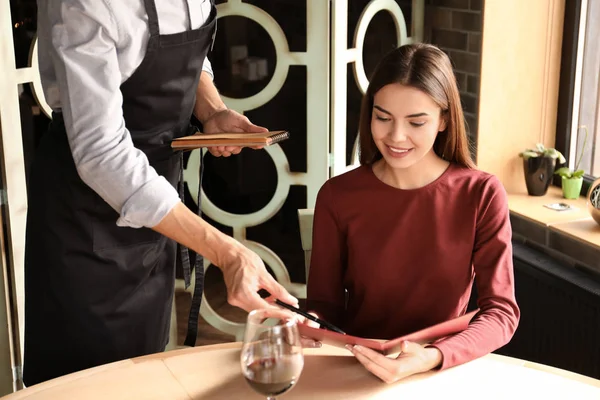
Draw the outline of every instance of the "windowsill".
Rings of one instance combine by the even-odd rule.
[[[592,218],[587,210],[586,200],[582,197],[572,200],[563,199],[561,188],[551,186],[545,196],[530,196],[525,192],[508,194],[508,200],[513,228],[513,232],[527,240],[559,253],[600,273],[600,226]],[[574,207],[574,210],[564,211],[556,211],[543,206],[546,204],[555,203],[566,203]]]

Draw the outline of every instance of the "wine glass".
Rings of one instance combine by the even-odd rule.
[[[275,400],[275,397],[289,391],[297,382],[301,374],[304,364],[301,342],[294,314],[283,310],[273,309],[259,309],[249,313],[245,329],[244,340],[241,355],[241,365],[243,374],[246,380],[255,391],[263,395],[267,396],[267,400]]]

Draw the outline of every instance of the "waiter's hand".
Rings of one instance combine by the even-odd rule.
[[[274,307],[271,301],[275,298],[292,305],[297,306],[299,301],[285,290],[267,271],[262,260],[257,254],[240,244],[237,248],[232,257],[230,257],[220,266],[223,273],[228,295],[228,303],[248,311],[260,308],[265,308]],[[271,293],[271,298],[262,299],[258,293],[261,288]]]
[[[254,133],[267,132],[269,129],[252,124],[246,116],[242,115],[235,111],[230,109],[225,109],[212,114],[203,124],[204,133],[238,132]],[[228,157],[233,154],[238,154],[242,149],[241,147],[231,146],[221,146],[217,147],[209,147],[208,150],[213,156],[220,157],[218,156]]]
[[[322,343],[309,337],[301,336],[301,343],[302,347],[307,348],[318,348],[322,347]],[[295,314],[295,317],[299,324],[304,324],[314,328],[319,328],[320,326],[319,324],[300,315]],[[317,314],[313,312],[308,312],[315,317],[318,318],[320,317]]]

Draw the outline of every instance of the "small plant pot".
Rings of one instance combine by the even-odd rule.
[[[583,177],[574,178],[570,178],[562,177],[562,187],[563,197],[566,199],[575,199],[579,197],[581,190],[583,181]]]
[[[550,183],[552,179],[556,160],[549,157],[533,157],[523,160],[524,173],[528,194],[532,196],[544,196],[547,192]]]

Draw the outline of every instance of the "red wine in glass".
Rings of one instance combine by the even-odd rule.
[[[268,400],[274,400],[276,396],[282,395],[294,387],[300,377],[304,364],[302,348],[295,318],[292,314],[286,311],[268,309],[252,311],[248,317],[241,354],[241,362],[242,372],[250,387],[256,392],[266,396]]]
[[[296,383],[301,373],[303,365],[303,359],[294,355],[285,355],[277,359],[273,358],[267,358],[257,359],[250,363],[246,370],[245,377],[250,386],[257,392],[271,398],[283,394],[292,388]]]

